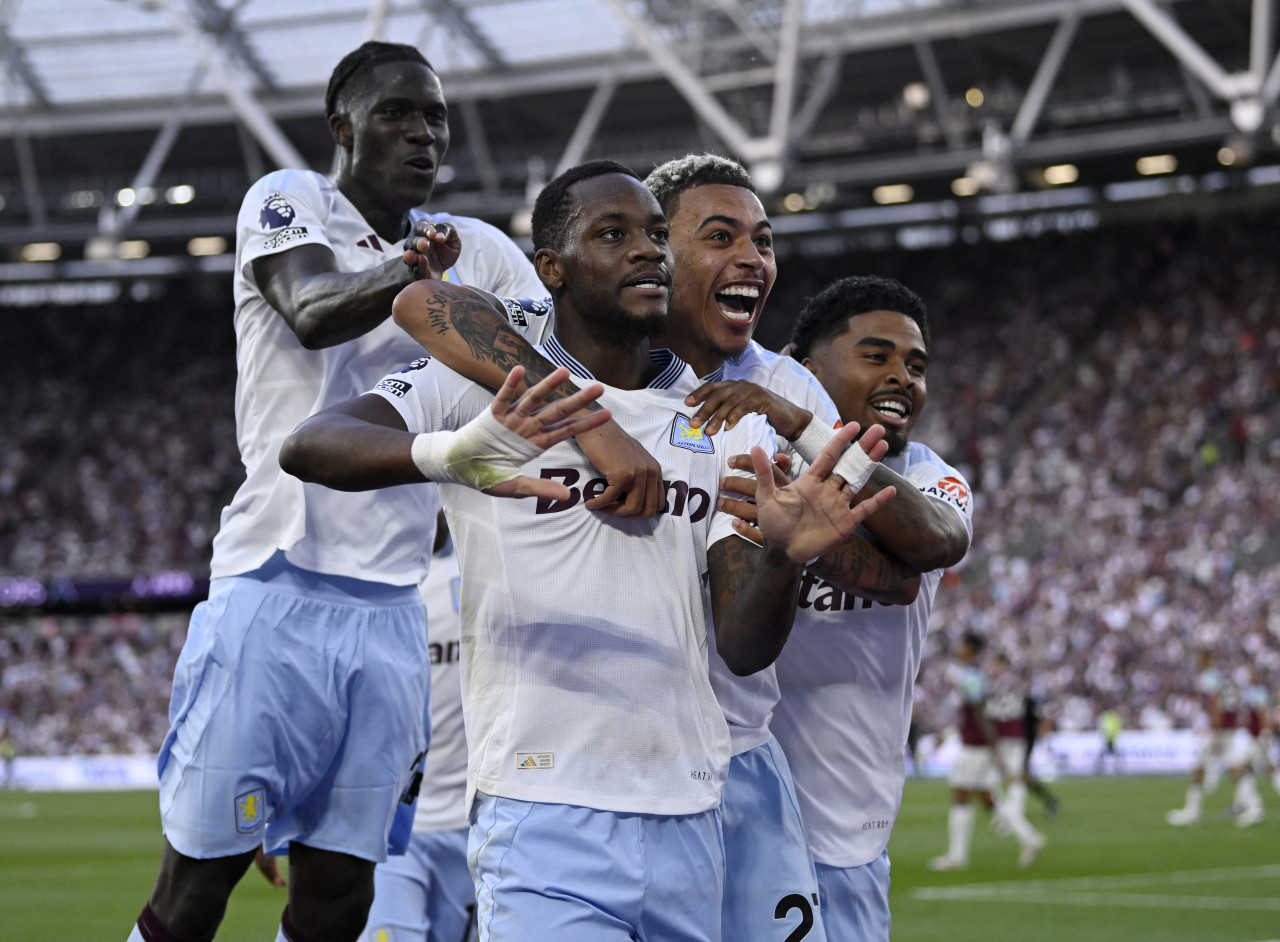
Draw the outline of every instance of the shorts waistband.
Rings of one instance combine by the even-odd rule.
[[[278,589],[342,604],[367,604],[385,606],[420,604],[421,600],[417,586],[400,586],[343,576],[315,572],[297,567],[288,561],[283,551],[277,551],[265,564],[257,569],[231,577],[250,579]]]

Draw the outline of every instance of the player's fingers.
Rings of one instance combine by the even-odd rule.
[[[708,393],[703,399],[701,405],[691,419],[691,424],[696,427],[703,427],[708,434],[714,434],[722,423],[718,413],[725,401],[725,389],[710,388]]]
[[[601,395],[604,387],[599,384],[594,384],[567,397],[550,402],[532,414],[545,425],[551,425],[557,423],[578,412]]]
[[[491,408],[495,416],[500,419],[508,413],[517,397],[517,389],[524,375],[524,368],[518,364],[510,370],[496,394]]]
[[[600,410],[581,416],[571,416],[559,422],[543,426],[541,430],[533,439],[536,444],[543,448],[547,448],[595,428],[610,420],[612,416],[608,410]],[[543,417],[540,412],[538,418]]]
[[[892,500],[896,493],[896,487],[888,486],[868,498],[853,505],[851,511],[854,517],[853,526],[859,525],[874,513]]]
[[[758,529],[745,521],[738,519],[734,519],[731,523],[734,530],[737,534],[757,545],[763,545],[763,539],[762,535]]]
[[[720,487],[721,491],[750,498],[754,498],[756,490],[756,483],[753,477],[729,476],[722,479]]]
[[[628,485],[617,483],[608,485],[605,490],[596,497],[584,502],[584,506],[593,511],[615,515],[622,515],[623,503],[628,496],[627,488]]]
[[[703,382],[700,386],[699,386],[685,398],[685,404],[691,407],[696,405],[701,402],[716,389],[720,387],[721,382],[717,381]]]
[[[540,381],[529,387],[516,403],[516,409],[524,415],[532,414],[542,408],[550,394],[569,378],[569,371],[564,367],[559,367]],[[594,389],[594,395],[587,394],[588,390],[580,390],[565,399],[574,404],[573,411],[583,407],[603,393],[603,387],[595,383],[590,389]]]
[[[522,498],[533,497],[559,501],[565,501],[571,497],[571,493],[566,485],[556,481],[522,475],[491,488],[485,489],[485,493],[497,496]]]
[[[831,441],[826,444],[806,473],[814,476],[820,480],[824,480],[829,477],[835,465],[846,446],[857,434],[859,430],[857,423],[849,423],[836,431]]]
[[[770,464],[764,449],[757,445],[752,447],[751,452],[756,479],[756,504],[766,504],[773,496],[775,488]]]
[[[737,518],[754,524],[758,518],[758,509],[756,503],[722,497],[717,500],[717,508]]]
[[[792,468],[792,455],[788,452],[778,452],[774,457],[774,464],[785,474],[790,475]]]

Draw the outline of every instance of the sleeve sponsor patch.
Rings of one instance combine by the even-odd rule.
[[[283,228],[263,244],[263,250],[271,250],[294,241],[306,238],[308,230],[305,226]]]
[[[403,398],[412,388],[412,384],[405,381],[392,378],[385,378],[376,385],[375,389],[388,393],[398,398]]]
[[[952,505],[963,513],[968,513],[970,501],[970,492],[964,481],[954,476],[946,476],[931,485],[921,487],[921,491],[927,495],[941,500]]]
[[[411,372],[423,369],[431,362],[431,357],[427,356],[416,359],[400,369],[393,372],[399,374]]]
[[[273,230],[289,226],[296,216],[296,212],[285,196],[278,191],[273,191],[264,201],[259,216],[259,223],[264,230]]]
[[[527,299],[499,298],[506,310],[509,321],[517,327],[529,327],[530,318],[544,317],[552,311],[553,303],[550,298],[538,299]]]

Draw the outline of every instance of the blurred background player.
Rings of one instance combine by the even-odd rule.
[[[1117,710],[1111,705],[1098,716],[1098,727],[1103,743],[1095,764],[1095,774],[1102,774],[1106,766],[1110,764],[1112,774],[1120,773],[1123,769],[1124,763],[1123,755],[1119,748],[1119,740],[1123,727],[1123,719]]]
[[[1019,865],[1025,867],[1032,864],[1046,840],[1011,803],[996,801],[1001,781],[1006,775],[997,752],[995,731],[985,712],[989,684],[978,660],[986,644],[981,636],[967,631],[960,641],[957,687],[960,699],[960,730],[962,745],[949,779],[952,790],[952,800],[948,820],[948,850],[945,855],[933,858],[929,865],[932,870],[953,870],[967,868],[975,815],[971,800],[975,795],[986,808],[999,816],[1020,847]]]
[[[428,487],[358,495],[336,493],[281,474],[276,455],[286,434],[309,413],[369,388],[392,365],[420,355],[420,347],[389,319],[392,299],[416,277],[400,246],[421,221],[449,140],[446,104],[439,79],[427,60],[411,46],[368,42],[342,59],[331,75],[324,106],[338,154],[333,180],[307,170],[278,170],[261,179],[246,195],[238,220],[236,257],[237,435],[247,478],[227,507],[214,542],[210,599],[196,608],[174,679],[169,728],[159,759],[161,816],[167,841],[155,888],[130,938],[198,942],[214,937],[231,891],[261,846],[290,853],[289,899],[278,938],[298,942],[351,942],[363,928],[372,894],[374,863],[385,858],[393,813],[409,790],[427,739],[427,646],[418,584],[426,574],[438,498]],[[497,229],[477,220],[439,215],[436,220],[466,232],[469,253],[450,267],[449,279],[504,292],[537,291],[540,283],[521,251]]]
[[[1270,774],[1270,732],[1267,721],[1270,710],[1270,698],[1266,686],[1257,682],[1257,669],[1252,665],[1243,665],[1237,671],[1237,684],[1240,690],[1242,720],[1230,752],[1231,757],[1229,770],[1235,784],[1232,806],[1236,827],[1245,828],[1261,823],[1266,815],[1256,781],[1257,774]]]
[[[1028,792],[1034,795],[1041,801],[1048,817],[1055,817],[1060,808],[1060,802],[1057,796],[1035,772],[1032,765],[1032,757],[1037,743],[1041,735],[1053,728],[1050,719],[1044,714],[1042,689],[1034,678],[1028,683],[1024,683],[1025,691],[1023,699],[1024,711],[1024,732],[1025,746],[1023,763],[1024,779]]]
[[[378,864],[374,874],[375,893],[368,924],[359,942],[468,942],[475,934],[475,890],[467,864],[467,818],[465,801],[467,752],[461,699],[459,614],[461,582],[456,554],[443,513],[438,517],[435,546],[430,570],[421,590],[427,608],[431,682],[431,742],[414,811],[413,831],[406,853]]]
[[[705,620],[684,617],[704,609],[700,570],[707,570],[718,645],[733,670],[746,675],[771,664],[790,626],[801,569],[796,562],[835,544],[893,491],[887,490],[851,511],[849,484],[830,474],[835,456],[856,432],[852,425],[794,485],[774,491],[768,474],[761,486],[761,527],[771,540],[763,554],[734,536],[730,517],[709,511],[718,485],[727,457],[752,440],[774,441],[758,418],[712,441],[675,408],[697,384],[687,367],[664,350],[651,357],[645,339],[665,326],[669,274],[665,220],[654,197],[624,167],[601,161],[569,171],[544,188],[533,213],[537,266],[557,302],[556,332],[542,349],[583,376],[598,375],[618,390],[607,402],[661,454],[682,499],[655,521],[605,522],[577,505],[580,495],[539,504],[540,518],[505,514],[497,526],[462,492],[457,515],[469,524],[460,534],[465,619],[486,617],[481,636],[463,627],[464,644],[476,646],[464,698],[473,735],[472,782],[480,790],[472,810],[472,858],[480,902],[481,938],[719,938],[723,852],[716,808],[728,762],[728,732],[705,675]],[[353,465],[342,442],[326,437],[344,428],[338,411],[316,417],[295,432],[301,472],[323,474],[332,460],[348,470],[326,480],[348,486],[405,479],[404,426],[428,426],[472,409],[478,389],[433,361],[386,380],[380,387],[394,411],[359,400],[343,408],[376,424],[388,443],[387,464],[377,468],[373,448],[356,448]],[[543,591],[541,579],[498,589],[492,577],[472,598],[472,552],[518,569],[520,554],[537,552],[540,572],[572,571],[577,586],[630,585],[628,604],[584,612],[581,596]],[[487,301],[475,292],[426,281],[397,300],[397,320],[404,325],[443,305],[454,318]],[[581,455],[566,449],[542,457],[543,477],[577,484],[586,468]],[[594,662],[582,653],[593,637],[608,655],[610,681],[602,686],[580,671]],[[664,697],[661,718],[642,709],[653,697],[654,667],[682,696]],[[508,756],[535,739],[542,749],[508,769]],[[840,527],[807,522],[818,500]],[[665,756],[683,743],[676,763],[651,761],[657,739]],[[693,523],[693,543],[706,539],[705,562],[685,549]],[[512,705],[538,696],[546,709],[511,712]],[[786,502],[800,512],[781,526],[775,512]],[[508,670],[510,646],[522,651],[518,676]],[[574,556],[559,563],[546,555],[554,545]],[[492,620],[499,608],[511,622],[499,631]],[[637,566],[655,567],[651,577],[635,578]],[[623,650],[631,653],[625,671],[615,669]],[[643,624],[645,644],[627,642]],[[618,880],[586,879],[612,871]],[[661,626],[677,636],[652,635]]]
[[[1224,766],[1232,764],[1230,758],[1237,729],[1240,725],[1242,704],[1239,690],[1235,683],[1214,665],[1213,652],[1206,648],[1199,651],[1198,658],[1200,670],[1196,682],[1208,723],[1208,728],[1202,732],[1196,762],[1192,770],[1183,807],[1169,811],[1165,816],[1168,823],[1175,826],[1188,826],[1200,820],[1204,792],[1213,790]]]

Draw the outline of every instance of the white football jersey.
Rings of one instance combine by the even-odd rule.
[[[569,804],[607,811],[671,815],[703,812],[718,805],[730,755],[727,727],[707,677],[704,586],[708,546],[734,535],[730,517],[714,508],[729,457],[758,445],[774,449],[776,440],[762,418],[754,416],[713,437],[690,427],[683,399],[699,382],[690,369],[666,350],[653,355],[667,366],[646,390],[606,389],[601,403],[662,465],[667,497],[664,513],[644,521],[594,514],[582,505],[606,486],[575,444],[562,442],[525,466],[524,474],[560,481],[571,490],[569,500],[502,500],[456,485],[439,486],[462,567],[462,692],[470,752],[467,806],[476,790],[520,800]],[[491,404],[490,394],[434,361],[419,361],[376,387],[415,432],[459,427]],[[577,382],[591,382],[590,374],[551,337],[541,349],[553,362],[567,366]]]
[[[351,494],[301,482],[278,468],[278,451],[284,439],[299,422],[320,409],[365,392],[391,369],[423,354],[422,348],[389,318],[359,338],[320,350],[305,350],[283,318],[262,296],[254,280],[252,260],[312,243],[332,249],[340,272],[359,272],[401,257],[402,244],[384,242],[331,180],[310,171],[279,170],[263,178],[246,194],[237,222],[235,301],[238,376],[235,402],[238,442],[247,477],[224,512],[213,546],[212,576],[230,576],[255,569],[281,548],[292,564],[308,570],[399,585],[415,585],[426,573],[433,540],[427,521],[433,521],[438,504],[434,489],[414,486]],[[463,240],[462,256],[447,278],[506,294],[545,294],[532,267],[519,248],[498,230],[479,220],[436,214],[430,217],[456,226]],[[413,221],[428,215],[414,210]]]
[[[833,587],[810,571],[804,575],[794,629],[776,665],[781,697],[773,716],[772,729],[787,755],[815,861],[834,867],[857,867],[877,858],[886,846],[901,802],[904,774],[904,751],[913,693],[932,602],[943,571],[923,573],[918,599],[910,606],[889,606],[864,600]],[[958,512],[972,534],[971,495],[962,476],[921,443],[909,443],[902,455],[883,462],[928,495]]]
[[[724,711],[730,729],[732,754],[738,755],[764,744],[770,737],[770,718],[779,698],[779,689],[774,665],[746,677],[735,676],[714,649],[714,626],[708,621],[711,652],[709,666],[712,687]],[[836,406],[811,372],[792,358],[774,353],[752,341],[742,354],[727,361],[722,369],[703,379],[707,381],[722,379],[750,381],[812,412],[815,420],[833,428],[840,424]],[[798,474],[806,465],[792,452],[793,471]]]
[[[461,580],[456,552],[450,540],[439,552],[433,554],[429,572],[420,590],[428,615],[428,634],[431,682],[430,703],[431,739],[417,801],[413,826],[414,832],[438,832],[458,830],[468,827],[465,799],[467,762],[467,747],[464,726],[460,684],[460,651],[459,620]]]

